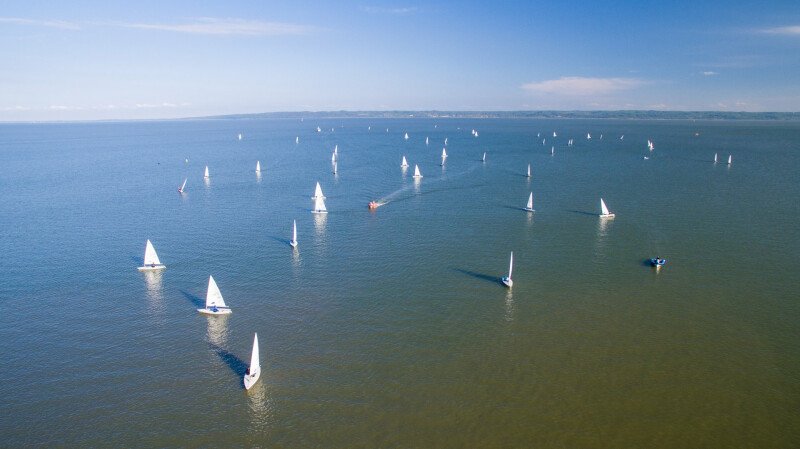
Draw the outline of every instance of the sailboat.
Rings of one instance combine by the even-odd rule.
[[[524,210],[530,212],[534,212],[533,205],[533,196],[531,191],[526,207],[525,206]]]
[[[529,163],[527,169],[527,173],[526,177],[530,178],[531,176],[531,167]]]
[[[554,155],[554,147],[555,146],[551,147],[551,155]]]
[[[185,178],[181,186],[178,190],[179,193],[184,193],[186,184],[187,182],[187,178]]]
[[[334,163],[335,163],[337,159],[337,155],[335,152],[333,153],[332,154],[331,162]]]
[[[245,374],[243,381],[245,389],[248,390],[259,380],[261,372],[260,365],[260,358],[257,334],[255,332],[250,365]]]
[[[338,144],[336,144],[333,152],[335,156],[336,155],[338,158]]]
[[[419,166],[415,164],[415,169],[414,173],[413,178],[421,178],[424,176],[422,176],[418,167]]]
[[[292,238],[290,242],[288,243],[294,248],[296,248],[298,244],[297,237],[297,235],[296,220],[293,220],[293,225]]]
[[[447,154],[445,149],[444,147],[442,153],[441,157],[442,161],[440,165],[442,165],[443,166],[447,157]]]
[[[509,269],[508,275],[501,278],[501,282],[506,286],[510,288],[511,287],[513,286],[512,274],[513,262],[513,251],[512,251],[510,256]]]
[[[448,139],[449,138],[445,138],[444,143],[444,145],[447,145]]]
[[[601,218],[614,218],[615,214],[609,212],[609,211],[603,199],[601,197],[600,202],[601,210],[601,214],[598,216]]]
[[[474,135],[476,138],[479,137],[479,134],[476,130],[474,134]]]
[[[587,140],[590,140],[591,138],[591,134],[589,133],[587,133]]]
[[[620,136],[620,140],[624,140],[624,134]]]
[[[315,200],[314,209],[310,212],[317,214],[326,214],[327,210],[323,199],[325,197],[316,197]]]
[[[427,136],[425,141],[426,147],[429,143],[429,139]]]
[[[238,140],[241,141],[243,137],[241,133],[239,133],[238,136]]]
[[[716,164],[718,161],[718,153],[715,153],[714,158],[714,163]]]
[[[209,276],[209,280],[206,299],[206,304],[205,308],[197,309],[200,313],[212,315],[217,315],[230,314],[231,310],[225,303],[221,293],[217,285],[212,276]]]
[[[338,171],[338,164],[339,163],[335,162],[333,164],[333,174],[335,174],[336,175]]]
[[[318,198],[322,199],[326,198],[323,194],[323,193],[320,185],[318,181],[316,184],[314,196],[312,196],[312,199],[316,199]]]
[[[402,158],[401,167],[405,168],[409,166],[409,165],[404,155]]]
[[[321,132],[321,128],[319,126],[316,128],[316,132],[319,133]]]
[[[732,155],[729,155],[727,163],[727,165],[731,165],[732,163]]]
[[[483,153],[482,162],[484,162],[486,161],[486,152]]]
[[[299,144],[299,136],[297,136],[295,142],[297,144]]]
[[[208,166],[205,166],[204,174],[204,178],[209,178],[209,171]]]
[[[407,140],[409,139],[409,136],[407,132],[404,135],[404,139]]]
[[[144,255],[143,266],[137,268],[140,271],[148,271],[165,269],[167,267],[161,263],[153,246],[149,239],[146,242],[146,246]]]
[[[261,171],[260,161],[257,161],[256,168],[256,173],[260,173]]]
[[[554,138],[558,136],[557,135],[555,131],[554,130],[553,135]]]

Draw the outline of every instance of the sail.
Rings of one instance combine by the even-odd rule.
[[[486,152],[483,153],[482,161],[484,161],[485,163],[486,157]]]
[[[717,163],[718,161],[718,155],[719,154],[715,153],[714,158],[714,163]]]
[[[510,279],[512,278],[513,260],[513,252],[512,250],[510,257],[509,267],[508,278]]]
[[[533,198],[532,191],[529,196],[529,198],[527,204],[527,209],[533,209]]]
[[[530,164],[528,164],[527,171],[527,177],[531,177],[531,168]]]
[[[319,212],[326,212],[327,210],[324,202],[323,197],[316,197],[315,200],[314,211]]]
[[[447,154],[445,148],[443,148],[441,157],[443,158],[443,159],[447,157]]]
[[[553,133],[553,137],[557,137],[557,135],[555,131]]]
[[[179,188],[180,192],[183,192],[185,188],[187,182],[187,178],[185,178],[180,189]]]
[[[729,155],[729,157],[727,163],[729,166],[732,162],[732,155]]]
[[[260,161],[257,161],[256,170],[256,172],[260,172],[261,170]]]
[[[149,239],[148,239],[146,243],[146,247],[144,257],[144,266],[151,265],[162,265],[153,246]]]
[[[418,167],[418,165],[415,165],[415,168],[414,177],[422,177],[422,176]]]
[[[338,145],[339,144],[335,145],[334,152],[333,150],[334,155],[338,155]]]
[[[406,132],[404,136],[404,139],[407,140],[409,139],[409,136],[407,132]]]
[[[250,374],[252,375],[256,373],[260,372],[260,361],[259,348],[257,334],[256,332],[254,336],[253,346],[250,364],[249,369]]]
[[[325,197],[323,194],[323,193],[320,185],[318,181],[316,184],[315,191],[313,198],[319,198],[324,199]]]
[[[446,144],[447,146],[448,138],[445,138],[444,142],[445,146]]]
[[[429,139],[430,138],[426,137],[425,144],[428,145],[429,143]]]
[[[205,178],[209,178],[209,171],[208,166],[205,166],[204,176]]]
[[[335,152],[332,155],[331,162],[336,162],[336,156],[337,156]]]
[[[292,238],[292,242],[296,243],[297,241],[297,235],[296,220],[293,220],[293,229]]]
[[[207,292],[206,303],[206,308],[215,307],[226,307],[224,300],[218,287],[212,276],[209,276],[209,280]]]
[[[299,136],[297,136],[295,142],[297,144],[299,144]]]
[[[589,133],[587,133],[587,140],[590,139],[591,139],[591,134]]]
[[[607,207],[602,198],[600,200],[601,211],[602,215],[609,215],[609,211]]]
[[[406,159],[404,155],[402,158],[401,167],[408,167],[408,164]]]

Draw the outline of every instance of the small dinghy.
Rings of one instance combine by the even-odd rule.
[[[161,263],[153,246],[149,239],[146,242],[146,247],[145,249],[143,266],[137,268],[140,271],[148,271],[166,269],[165,265]]]
[[[257,334],[255,332],[250,365],[245,374],[243,381],[245,389],[248,390],[260,379],[260,358]]]
[[[601,197],[600,202],[601,210],[601,214],[598,216],[601,218],[614,218],[616,214],[610,212],[605,203],[603,199]]]
[[[292,238],[290,242],[289,243],[291,247],[296,248],[298,244],[297,237],[297,235],[296,220],[293,220],[293,225]]]
[[[652,258],[650,259],[650,263],[652,267],[659,268],[665,265],[667,261],[666,259],[659,256],[659,257]]]
[[[201,309],[196,309],[201,313],[211,315],[222,315],[231,313],[231,309],[226,305],[218,287],[212,276],[209,276],[209,280],[206,301],[206,307]]]
[[[509,288],[513,286],[512,276],[513,260],[513,251],[512,251],[510,256],[509,269],[508,275],[501,278],[501,282],[507,287],[509,287]]]

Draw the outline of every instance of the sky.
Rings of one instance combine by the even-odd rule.
[[[671,1],[667,0],[553,1],[274,1],[142,0],[137,2],[4,0],[0,9],[0,121],[28,121],[168,118],[263,112],[350,110],[631,110],[800,111],[800,3],[793,1]]]

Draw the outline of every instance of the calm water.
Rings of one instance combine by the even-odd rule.
[[[0,247],[7,263],[1,279],[0,434],[3,446],[184,446],[353,447],[800,447],[800,280],[794,260],[800,250],[800,123],[537,120],[336,120],[248,120],[0,125]],[[226,318],[204,317],[194,310],[204,301],[208,275],[212,273],[234,314]],[[263,374],[255,389],[245,393],[241,378],[249,360],[253,332],[259,333]],[[149,237],[168,269],[149,276],[136,270]],[[309,212],[315,181],[322,184],[330,214],[316,217]],[[515,255],[514,290],[499,285],[512,249]],[[601,222],[596,215],[601,195],[618,218]],[[296,253],[287,245],[293,219],[297,219],[300,244]],[[670,260],[658,274],[643,261],[657,254]],[[535,196],[534,216],[522,211],[530,191]],[[370,214],[366,202],[382,198],[389,203]],[[339,144],[338,175],[332,174],[330,156]],[[445,136],[449,157],[444,168],[438,165]],[[417,184],[410,177],[416,162],[425,177]],[[644,160],[648,137],[656,143],[651,159]],[[403,154],[413,166],[405,175],[398,165]],[[183,177],[189,177],[185,196],[175,192]],[[711,163],[715,151],[734,164]],[[210,167],[211,181],[203,183],[203,166]],[[253,171],[258,159],[264,168],[260,179]],[[523,176],[531,162],[533,179]]]

